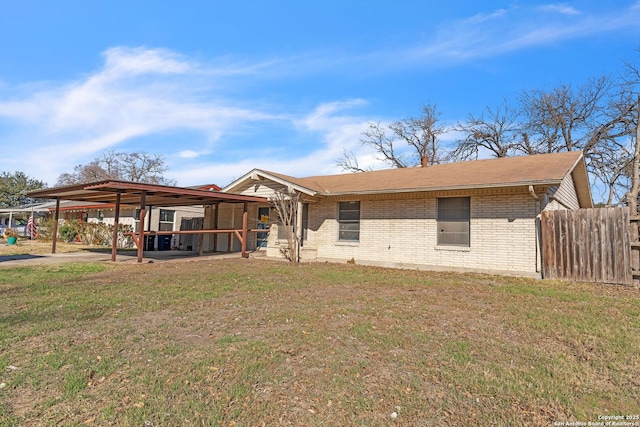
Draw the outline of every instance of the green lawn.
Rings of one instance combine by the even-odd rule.
[[[163,262],[143,265],[75,264],[21,268],[0,268],[0,425],[77,425],[172,426],[195,425],[363,425],[550,425],[564,421],[599,422],[599,416],[640,415],[640,291],[631,288],[467,274],[437,273],[318,263],[298,265],[249,258],[209,261]]]

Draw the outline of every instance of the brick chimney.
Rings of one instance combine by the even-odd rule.
[[[425,156],[421,157],[421,167],[423,167],[423,168],[428,166],[428,158],[425,154]]]

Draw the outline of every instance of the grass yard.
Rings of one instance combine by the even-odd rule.
[[[598,422],[600,417],[621,415],[631,418],[640,414],[640,291],[622,287],[465,274],[436,273],[319,263],[298,265],[254,259],[229,259],[214,261],[166,262],[150,264],[68,264],[0,269],[0,425],[64,426],[304,425],[418,426],[519,425],[548,426],[567,421]]]
[[[0,256],[23,255],[27,254],[34,255],[51,254],[52,243],[39,240],[32,241],[26,238],[19,238],[17,244],[13,245],[7,245],[5,239],[0,239]],[[58,241],[56,245],[56,253],[68,253],[86,251],[98,251],[110,252],[111,248],[98,248],[94,246],[83,245],[76,243],[66,243]]]

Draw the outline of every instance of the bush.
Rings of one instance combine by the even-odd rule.
[[[55,223],[55,219],[51,218],[45,221],[38,226],[37,235],[38,233],[38,239],[42,241],[51,241]]]
[[[77,228],[81,243],[91,246],[104,246],[111,247],[114,227],[113,225],[103,223],[87,222],[77,223]],[[133,241],[130,235],[127,236],[123,233],[132,232],[132,227],[128,225],[119,224],[117,244],[118,247],[133,247]]]
[[[60,237],[63,241],[67,243],[76,241],[78,237],[78,230],[75,223],[70,222],[66,222],[59,228],[58,232]]]
[[[83,244],[93,246],[104,246],[111,247],[113,231],[114,227],[105,223],[83,222],[75,220],[61,220],[58,229],[58,236],[65,242],[74,242],[79,240]],[[130,225],[119,224],[117,244],[118,248],[128,248],[133,247],[133,240],[131,236],[124,234],[134,231]],[[52,240],[52,235],[55,224],[55,219],[49,219],[42,226],[38,228],[39,238],[42,240]]]

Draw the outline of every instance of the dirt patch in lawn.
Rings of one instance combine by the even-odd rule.
[[[40,240],[32,240],[21,238],[19,238],[16,245],[8,245],[4,239],[0,239],[0,256],[14,255],[19,254],[44,255],[51,253],[52,243]],[[57,242],[56,247],[56,253],[69,253],[93,250],[97,250],[100,248],[80,244],[78,243],[71,243]],[[104,249],[105,252],[111,250],[110,249]]]

